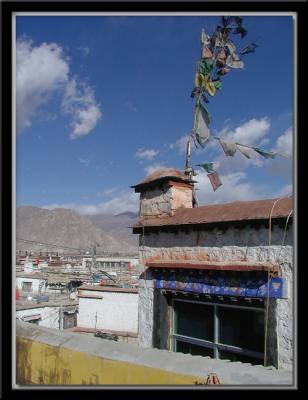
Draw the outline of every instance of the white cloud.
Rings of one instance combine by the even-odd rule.
[[[275,197],[279,198],[282,197],[291,196],[293,193],[293,186],[292,184],[288,184],[284,186],[275,194],[274,198]]]
[[[17,103],[16,107],[17,117],[17,132],[21,131],[26,127],[30,126],[31,122],[40,106],[47,103],[54,92],[62,88],[69,81],[69,60],[64,58],[63,51],[61,47],[54,43],[42,43],[39,47],[34,47],[31,41],[26,39],[17,40],[16,57],[16,97]]]
[[[101,113],[98,105],[95,100],[93,91],[90,87],[83,83],[78,84],[76,78],[73,78],[66,86],[62,103],[63,111],[72,116],[70,139],[74,139],[89,134],[101,117]]]
[[[159,153],[159,151],[158,150],[150,149],[145,149],[141,148],[139,149],[138,149],[134,156],[135,158],[140,159],[153,160]]]
[[[198,183],[196,184],[198,201],[200,205],[212,204],[245,200],[259,199],[263,197],[267,197],[265,193],[265,188],[258,186],[247,181],[247,175],[243,172],[238,172],[220,175],[220,179],[223,184],[214,192],[211,184],[205,172],[199,171],[198,176],[194,178]]]
[[[55,43],[43,43],[38,46],[34,46],[32,41],[24,38],[17,41],[16,56],[16,116],[17,132],[19,133],[27,127],[31,126],[32,121],[40,115],[41,107],[47,104],[56,93],[63,94],[62,111],[68,114],[72,118],[71,127],[72,130],[70,136],[72,139],[89,134],[94,127],[101,116],[100,106],[96,103],[93,90],[84,83],[70,78],[70,62],[69,58],[64,56],[62,47]]]
[[[79,159],[81,158],[78,159],[80,163],[86,167],[88,167],[91,161],[90,159]]]
[[[164,168],[166,168],[164,164],[162,163],[155,163],[153,164],[148,166],[144,169],[147,175],[149,175],[158,170]]]
[[[227,125],[216,134],[213,136],[217,136],[227,140],[234,141],[248,146],[252,146],[264,144],[269,142],[269,139],[265,137],[268,133],[270,127],[270,123],[269,118],[265,117],[260,119],[252,119],[244,123],[233,130],[230,127],[229,120],[226,121]],[[187,142],[190,135],[184,135],[174,143],[169,145],[169,149],[172,150],[177,149],[180,155],[186,153]],[[219,149],[219,144],[211,135],[209,141],[205,144],[206,148]],[[192,140],[191,145],[191,152],[195,152],[200,154],[205,149],[196,149]]]
[[[268,143],[269,139],[265,137],[268,133],[270,126],[269,119],[265,117],[260,119],[252,119],[237,127],[233,131],[225,127],[219,132],[217,136],[222,138],[249,146],[259,146]],[[254,151],[248,149],[252,158],[247,158],[238,151],[237,151],[233,157],[226,156],[218,141],[214,140],[210,142],[212,150],[215,144],[219,152],[218,155],[214,161],[216,169],[219,168],[219,172],[222,174],[228,174],[243,171],[252,165],[255,167],[262,167],[267,164],[268,161]]]
[[[281,136],[279,136],[273,149],[276,152],[283,156],[278,155],[274,160],[271,160],[271,162],[268,166],[268,170],[269,174],[274,175],[287,176],[291,176],[293,171],[292,167],[293,157],[292,159],[293,147],[293,130],[290,126]]]
[[[274,150],[275,151],[284,155],[288,156],[292,156],[293,140],[293,131],[292,127],[289,127],[282,135],[278,137]]]
[[[84,46],[77,47],[77,50],[80,50],[83,54],[84,56],[88,56],[90,52],[90,48],[85,46]]]
[[[103,193],[108,196],[114,195],[113,194],[117,191],[119,191],[119,187],[115,186],[117,187],[113,187],[109,189],[104,190]]]
[[[131,101],[126,101],[124,105],[125,105],[125,107],[131,111],[136,112],[138,111],[137,105],[136,107]]]
[[[64,208],[71,209],[83,215],[106,214],[116,214],[128,211],[134,212],[138,212],[139,206],[139,194],[132,191],[122,191],[115,197],[105,202],[100,203],[96,205],[86,204],[88,205],[82,205],[74,203],[56,204],[50,204],[42,207],[47,209]]]
[[[228,140],[234,141],[248,146],[255,146],[268,132],[270,127],[270,123],[267,117],[259,119],[252,119],[236,128],[235,130],[225,133],[225,131],[221,132],[219,136],[223,133],[224,138]]]
[[[189,136],[190,135],[184,135],[174,143],[173,143],[169,145],[169,149],[172,150],[177,149],[179,152],[179,154],[183,154],[186,153],[187,144]]]

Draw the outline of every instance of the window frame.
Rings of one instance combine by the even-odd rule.
[[[33,290],[33,282],[31,281],[22,281],[22,292],[27,293],[31,293]],[[26,285],[27,287],[28,285],[30,290],[25,290]]]
[[[258,352],[241,347],[224,344],[219,342],[219,325],[218,308],[221,307],[239,309],[244,309],[252,311],[261,312],[265,315],[265,311],[264,307],[260,307],[240,305],[225,304],[221,303],[204,301],[197,301],[186,299],[173,298],[172,299],[171,326],[170,341],[170,350],[176,352],[177,341],[181,341],[186,343],[208,348],[213,350],[214,355],[213,359],[220,359],[219,354],[220,351],[226,351],[234,354],[238,354],[257,359],[263,362],[264,356],[264,352]],[[175,302],[200,304],[213,306],[213,316],[214,320],[213,327],[214,330],[213,335],[213,342],[207,340],[186,336],[175,333],[176,319]]]

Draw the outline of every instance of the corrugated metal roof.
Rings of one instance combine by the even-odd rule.
[[[239,201],[230,203],[207,205],[194,208],[180,208],[176,210],[173,216],[140,220],[133,227],[135,232],[139,232],[143,226],[148,227],[199,224],[204,224],[224,222],[229,222],[255,220],[268,220],[274,203],[278,199],[264,199],[266,200]],[[288,216],[293,207],[293,197],[287,197],[277,201],[272,213],[272,218],[283,218]]]

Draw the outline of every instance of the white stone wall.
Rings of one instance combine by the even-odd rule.
[[[46,289],[45,290],[45,285],[46,280],[44,279],[34,278],[16,277],[16,284],[18,288],[18,289],[22,290],[23,282],[32,282],[32,288],[31,293],[38,293],[39,289],[40,282],[43,282],[44,284],[42,287],[41,292],[42,293],[44,293]]]
[[[79,294],[101,296],[101,299],[91,298],[79,298],[79,312],[77,318],[77,326],[91,328],[95,328],[95,323],[97,329],[104,329],[108,330],[132,332],[137,333],[138,331],[138,293],[122,293],[116,292],[90,291],[84,290]],[[97,323],[96,320],[96,314],[97,316]]]
[[[267,261],[281,264],[282,276],[286,278],[288,285],[288,299],[275,299],[276,305],[272,308],[275,315],[270,316],[275,322],[273,330],[269,332],[268,339],[269,343],[277,338],[278,354],[278,368],[291,368],[293,360],[293,322],[294,318],[293,307],[293,277],[294,273],[293,266],[293,229],[288,230],[285,241],[285,246],[281,247],[284,229],[274,226],[271,239],[272,246],[268,246],[269,240],[268,228],[264,227],[257,229],[247,227],[242,229],[236,228],[229,228],[225,230],[217,229],[210,231],[194,231],[174,233],[169,232],[151,233],[143,237],[144,245],[139,247],[140,260],[154,259],[173,260],[186,258],[200,260],[208,259],[214,261]],[[140,282],[139,329],[139,344],[150,348],[152,344],[149,331],[153,326],[153,290],[146,293]],[[151,279],[148,284],[152,285]]]
[[[59,329],[59,307],[42,307],[38,308],[35,308],[16,311],[16,318],[20,319],[25,316],[35,315],[40,314],[41,318],[38,322],[39,327],[40,326],[46,327],[48,328]]]
[[[153,281],[149,272],[148,271],[146,279],[139,279],[139,299],[138,322],[138,345],[142,347],[150,348],[152,347],[153,325],[153,300],[154,294]]]

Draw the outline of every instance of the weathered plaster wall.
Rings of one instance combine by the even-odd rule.
[[[79,298],[79,311],[77,319],[77,325],[81,327],[94,328],[110,330],[117,331],[138,332],[138,293],[125,293],[94,291],[89,291],[83,290],[82,295],[96,295],[102,297],[101,299],[93,298]]]
[[[172,186],[170,189],[172,201],[171,207],[172,211],[174,211],[181,207],[190,208],[192,208],[192,190],[191,188],[176,186]]]
[[[142,274],[139,280],[139,291],[138,289],[139,296],[138,319],[138,346],[144,347],[151,348],[153,344],[153,311],[154,289],[154,284],[152,276],[150,271],[146,271],[146,275]]]
[[[170,232],[150,233],[141,238],[139,250],[141,261],[152,260],[165,260],[188,259],[222,261],[236,261],[240,260],[277,262],[281,265],[282,276],[286,278],[288,285],[288,299],[276,299],[269,309],[270,317],[268,341],[268,346],[278,348],[278,357],[277,364],[279,368],[287,368],[291,366],[293,361],[293,326],[292,322],[294,318],[293,309],[293,233],[292,228],[287,231],[285,242],[286,246],[281,246],[284,230],[275,225],[272,230],[271,247],[268,246],[269,236],[267,227],[256,229],[247,227],[242,229],[236,228],[230,228],[223,230],[216,228],[210,231],[194,231],[174,233]],[[147,329],[142,328],[142,318],[139,323],[140,337],[140,342],[147,347],[150,346],[149,333],[149,322],[147,322]],[[143,291],[144,298],[140,298],[140,309],[146,308],[148,314],[152,316],[153,312],[149,308],[152,301],[152,296],[149,304],[143,304],[148,301]]]
[[[283,299],[277,299],[276,302],[277,328],[277,337],[279,358],[278,359],[278,364],[279,368],[288,368],[293,360],[293,351],[294,347],[293,334],[294,308],[294,304],[293,300],[294,296],[294,276],[295,272],[293,269],[292,260],[292,248],[288,248],[285,253],[280,256],[282,275],[287,278],[287,282],[289,283],[289,297],[287,300]]]

